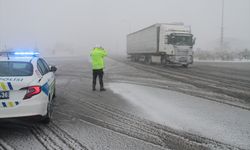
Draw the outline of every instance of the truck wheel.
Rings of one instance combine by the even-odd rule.
[[[135,62],[139,62],[139,57],[137,56],[135,56]]]
[[[135,59],[132,55],[130,60],[133,62],[135,61]]]
[[[184,68],[188,68],[188,64],[184,64],[182,65]]]
[[[194,56],[190,55],[190,60],[191,60],[190,64],[193,64],[193,57]]]
[[[167,64],[166,57],[165,56],[161,56],[161,65],[166,65]]]
[[[152,57],[150,56],[146,56],[145,59],[145,63],[148,64],[152,64]]]
[[[137,62],[137,56],[131,56],[131,61],[133,62]]]

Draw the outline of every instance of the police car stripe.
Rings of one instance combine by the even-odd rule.
[[[2,106],[4,107],[8,107],[7,106],[5,102],[2,102]]]
[[[9,90],[13,90],[13,88],[10,82],[7,82],[9,89]]]
[[[2,82],[0,82],[0,85],[3,91],[7,91],[7,89],[6,85]]]
[[[0,107],[3,107],[7,108],[16,106],[20,104],[18,101],[11,101],[9,102],[4,102],[0,103]]]
[[[13,86],[12,86],[11,82],[7,82],[7,84],[3,83],[5,82],[0,82],[0,87],[2,91],[13,90]]]
[[[14,105],[14,103],[12,102],[8,102],[8,106],[11,107],[15,106]]]
[[[48,83],[45,83],[41,88],[43,92],[47,95],[49,95],[49,87]]]

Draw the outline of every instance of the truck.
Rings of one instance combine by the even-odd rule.
[[[142,61],[148,64],[150,64],[158,60],[162,64],[177,64],[182,65],[184,68],[193,63],[193,46],[195,43],[195,39],[191,31],[191,26],[184,25],[184,23],[158,23],[135,32],[131,33],[127,35],[127,51],[128,57],[133,61]]]

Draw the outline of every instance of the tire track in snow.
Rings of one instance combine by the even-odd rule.
[[[72,137],[70,135],[60,128],[53,123],[51,123],[51,124],[47,126],[43,125],[36,125],[31,128],[31,132],[36,138],[44,147],[45,149],[50,150],[63,150],[67,149],[76,150],[86,150],[88,149],[84,146],[78,141]]]
[[[156,123],[151,122],[127,113],[125,113],[117,109],[109,107],[105,105],[97,103],[89,102],[84,101],[85,106],[86,106],[106,115],[118,121],[133,127],[136,128],[142,132],[152,135],[161,139],[163,143],[167,145],[171,148],[176,148],[176,145],[179,145],[181,149],[185,148],[186,149],[209,149],[212,147],[218,149],[239,149],[223,143],[222,143],[209,139],[195,135],[183,132],[179,132]],[[185,147],[180,146],[185,144]],[[171,143],[170,145],[168,144]],[[182,143],[181,145],[179,144]]]
[[[87,147],[86,147],[81,143],[77,140],[75,139],[66,132],[56,125],[57,124],[51,123],[48,129],[49,129],[56,135],[64,142],[68,144],[66,145],[69,145],[72,149],[81,150],[87,150]]]
[[[66,91],[62,96],[64,97],[71,96],[71,98],[78,99],[77,104],[75,103],[73,107],[81,107],[82,110],[88,110],[89,113],[93,112],[94,116],[76,112],[70,112],[74,117],[78,117],[81,120],[89,122],[94,124],[126,135],[157,145],[168,148],[175,149],[191,149],[189,150],[198,149],[238,149],[238,148],[222,143],[213,140],[183,132],[180,132],[159,124],[137,117],[128,113],[123,112],[119,110],[109,106],[91,101],[91,99],[87,100],[86,99],[81,99],[82,91],[80,93],[78,92]],[[105,120],[101,117],[94,117],[98,114],[103,116],[106,118]],[[88,97],[95,99],[96,95],[88,95]],[[57,113],[66,113],[60,111]],[[107,121],[107,117],[109,118],[110,121]]]
[[[14,150],[14,148],[13,148],[8,144],[1,139],[0,140],[0,150]]]
[[[57,142],[54,142],[56,141],[49,136],[51,135],[46,134],[40,127],[36,126],[35,126],[31,128],[31,132],[39,142],[43,145],[46,150],[56,150],[56,149],[60,150],[64,149],[60,146],[59,146]]]
[[[123,62],[126,64],[141,70],[159,75],[173,80],[193,85],[199,88],[203,89],[217,93],[224,94],[231,97],[238,99],[240,98],[245,101],[249,101],[250,94],[246,92],[246,88],[250,89],[245,85],[246,83],[242,85],[242,84],[237,82],[228,80],[227,79],[221,80],[223,79],[216,81],[213,77],[209,78],[200,76],[196,74],[189,74],[182,72],[178,72],[178,69],[174,71],[173,69],[167,71],[164,67],[160,68],[156,66],[151,66],[143,64],[128,62]],[[243,109],[250,110],[249,106],[238,105],[230,102],[225,101],[221,101],[217,99],[204,97],[204,98],[221,103],[229,105]],[[203,97],[202,94],[195,94],[195,96],[202,97]],[[182,91],[177,89],[177,91],[184,92]]]
[[[200,84],[208,84],[206,85],[212,88],[217,88],[217,90],[226,90],[224,91],[228,94],[230,93],[226,91],[231,89],[225,89],[224,87],[228,88],[229,87],[233,88],[233,90],[237,90],[236,92],[245,96],[245,92],[246,88],[250,89],[250,84],[247,84],[247,81],[243,82],[231,80],[229,80],[225,78],[219,78],[213,75],[214,76],[205,76],[200,73],[197,73],[185,70],[184,72],[183,70],[176,68],[166,68],[158,66],[152,66],[138,63],[124,62],[131,66],[147,71],[155,73],[162,75],[168,76],[168,77],[173,79],[177,79],[180,81],[184,81],[187,83],[192,83],[198,86],[200,86]],[[220,85],[220,87],[218,86],[216,85]]]
[[[166,127],[158,125],[156,123],[141,119],[135,116],[131,116],[127,113],[119,111],[121,110],[116,111],[112,108],[107,109],[104,106],[96,107],[98,105],[93,103],[88,104],[84,103],[86,99],[90,100],[98,97],[98,95],[94,95],[87,91],[83,91],[80,93],[75,92],[72,94],[73,89],[69,86],[64,87],[62,85],[60,88],[64,89],[62,93],[62,98],[71,99],[71,101],[63,101],[69,104],[74,105],[75,108],[80,107],[91,112],[85,113],[81,111],[77,112],[77,111],[68,112],[65,110],[57,111],[58,113],[65,114],[72,116],[80,120],[94,124],[103,128],[109,129],[122,134],[154,144],[175,149],[221,149],[239,149],[234,147],[208,139],[194,135],[189,135],[188,133],[184,133],[170,129]],[[84,94],[85,100],[82,98],[82,105],[79,100]],[[73,85],[73,81],[69,83]],[[76,100],[74,104],[71,103]],[[76,97],[74,96],[79,95]]]

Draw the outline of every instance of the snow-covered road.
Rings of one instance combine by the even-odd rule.
[[[250,111],[219,103],[196,97],[167,90],[151,87],[132,84],[120,83],[110,83],[109,86],[115,93],[119,94],[131,103],[138,107],[143,109],[148,115],[147,119],[152,120],[173,128],[186,131],[220,141],[226,143],[240,147],[246,149],[250,147]]]
[[[47,149],[51,150],[58,149],[125,150],[166,150],[170,149],[181,150],[208,150],[213,149],[232,150],[249,149],[249,118],[250,104],[249,100],[250,96],[249,92],[250,88],[250,73],[249,64],[230,63],[224,64],[198,63],[187,69],[172,67],[166,67],[154,65],[146,65],[128,62],[123,59],[116,60],[108,58],[106,62],[107,68],[105,69],[104,82],[107,89],[107,92],[92,91],[92,71],[87,56],[86,57],[62,58],[49,58],[50,63],[55,65],[59,68],[56,73],[56,93],[55,104],[52,123],[49,125],[44,125],[28,120],[0,120],[0,149],[8,149],[27,150],[31,149],[42,150]]]

